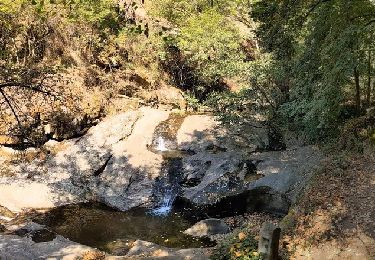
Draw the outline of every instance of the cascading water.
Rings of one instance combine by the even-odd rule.
[[[168,151],[167,147],[166,146],[164,138],[160,136],[159,138],[158,136],[158,144],[156,148],[156,150],[161,152]]]
[[[170,187],[169,187],[164,191],[160,193],[163,195],[160,203],[157,207],[152,209],[150,212],[151,215],[162,216],[166,216],[170,213],[172,209],[173,203],[177,195],[176,191]]]
[[[173,204],[181,188],[179,184],[181,177],[182,157],[175,157],[173,158],[165,158],[162,168],[163,174],[159,178],[155,187],[154,194],[157,204],[153,209],[148,212],[152,215],[159,216],[168,216],[173,208]]]
[[[156,207],[149,211],[150,215],[167,217],[172,210],[174,202],[181,188],[179,182],[182,175],[181,173],[183,153],[177,149],[177,142],[176,138],[177,132],[181,125],[186,115],[175,114],[171,114],[169,118],[158,125],[155,130],[151,150],[163,156],[164,160],[159,178],[154,188],[153,192],[156,204]]]
[[[179,182],[181,181],[181,177],[182,157],[167,157],[164,162],[162,166],[162,174],[159,178],[155,187],[154,194],[155,198],[158,203],[149,213],[156,216],[168,216],[173,208],[173,204],[180,190]]]

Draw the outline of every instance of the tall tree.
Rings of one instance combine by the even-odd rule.
[[[308,133],[313,138],[318,138],[336,128],[345,101],[351,100],[355,103],[358,113],[361,108],[362,89],[361,82],[367,71],[368,58],[364,54],[364,50],[374,45],[370,39],[375,30],[375,5],[369,0],[296,0],[268,1],[262,0],[255,4],[253,14],[260,24],[257,32],[265,49],[273,54],[275,61],[285,68],[284,73],[290,88],[290,100],[285,100],[283,111],[288,117]]]

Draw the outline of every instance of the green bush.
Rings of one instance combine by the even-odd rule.
[[[194,68],[201,81],[209,83],[217,81],[222,78],[235,76],[239,74],[244,66],[244,56],[240,49],[240,45],[241,35],[226,17],[218,13],[213,10],[209,10],[196,16],[191,17],[181,29],[180,33],[176,39],[177,45],[187,58],[188,64]]]
[[[240,232],[228,238],[223,241],[215,248],[215,252],[211,257],[212,260],[258,260],[263,259],[261,255],[257,252],[257,242],[253,236],[245,232]]]
[[[9,14],[15,13],[19,11],[27,2],[27,0],[2,0],[0,3],[0,13]]]
[[[241,44],[247,36],[241,32],[235,22],[233,10],[241,10],[245,13],[244,9],[239,8],[241,1],[230,1],[226,0],[212,1],[199,0],[195,1],[177,0],[179,1],[163,0],[159,0],[155,6],[154,14],[161,16],[171,22],[168,26],[174,28],[174,33],[166,33],[163,35],[166,44],[165,67],[174,68],[170,73],[174,78],[175,84],[179,85],[182,89],[188,90],[201,100],[205,98],[207,93],[224,88],[223,79],[235,77],[243,78],[247,70],[247,63],[245,60],[245,55],[241,48]]]

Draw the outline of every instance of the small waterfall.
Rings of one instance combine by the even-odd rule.
[[[155,197],[156,205],[149,213],[156,216],[167,216],[172,211],[174,202],[176,198],[180,191],[181,187],[179,183],[181,180],[182,176],[181,172],[182,168],[182,158],[169,158],[164,161],[162,168],[162,176],[159,177],[155,186],[153,193]]]
[[[151,210],[150,213],[151,215],[162,216],[167,216],[170,212],[172,210],[172,206],[175,199],[177,195],[175,191],[171,188],[167,188],[163,193],[163,196],[159,206]]]
[[[154,187],[153,194],[155,200],[154,203],[155,207],[148,212],[150,215],[167,217],[173,208],[173,204],[181,188],[179,184],[180,178],[181,178],[182,162],[183,153],[176,148],[178,148],[177,141],[177,132],[185,119],[185,115],[175,114],[172,113],[167,120],[160,123],[155,129],[152,144],[151,151],[163,155],[163,162],[160,175]]]
[[[158,144],[156,148],[157,151],[162,151],[160,152],[168,151],[168,148],[167,150],[164,138],[160,136],[158,139]]]

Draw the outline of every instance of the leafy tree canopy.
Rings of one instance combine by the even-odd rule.
[[[372,65],[368,66],[368,56],[372,53],[366,50],[374,48],[375,14],[375,5],[369,0],[357,0],[353,1],[339,0],[280,1],[272,0],[270,1],[259,1],[254,5],[252,13],[255,20],[260,24],[257,33],[265,50],[272,53],[276,62],[283,68],[283,76],[284,82],[288,87],[288,100],[282,106],[282,112],[301,129],[304,129],[311,138],[319,138],[337,129],[343,109],[344,102],[352,100],[357,106],[357,110],[361,109],[361,87],[359,80],[367,75],[371,69]],[[276,77],[277,73],[272,74]]]

